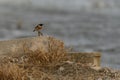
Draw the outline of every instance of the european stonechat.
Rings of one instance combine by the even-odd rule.
[[[34,28],[33,32],[37,31],[38,32],[38,36],[43,35],[40,31],[41,29],[42,31],[43,25],[44,24],[39,24]]]

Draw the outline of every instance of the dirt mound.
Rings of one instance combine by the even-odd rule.
[[[49,41],[48,44],[48,50],[47,52],[41,49],[38,49],[34,51],[28,50],[28,49],[25,44],[23,47],[24,49],[23,53],[19,54],[17,52],[13,54],[8,56],[8,55],[1,56],[0,61],[0,80],[120,80],[120,71],[118,71],[108,68],[101,68],[98,70],[96,70],[91,67],[94,67],[86,62],[85,63],[78,59],[74,57],[73,58],[75,59],[71,59],[71,57],[73,55],[70,55],[68,54],[66,48],[65,50],[64,44],[62,41],[55,39],[52,37],[47,37]]]

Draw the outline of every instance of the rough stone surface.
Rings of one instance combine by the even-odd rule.
[[[30,50],[35,51],[37,49],[41,49],[47,51],[47,48],[48,44],[47,46],[48,40],[47,41],[48,37],[40,36],[42,37],[38,37],[24,38],[16,39],[12,40],[0,41],[0,54],[5,54],[19,52],[25,51],[23,50],[26,49],[26,48]]]

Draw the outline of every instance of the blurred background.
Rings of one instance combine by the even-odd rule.
[[[43,35],[50,35],[58,38],[64,41],[66,46],[74,47],[73,48],[74,51],[89,52],[98,51],[102,52],[102,66],[104,66],[111,67],[116,69],[120,69],[120,18],[120,0],[0,0],[0,40],[6,40],[18,38],[29,37],[35,36],[38,34],[32,32],[34,28],[37,24],[42,23],[46,25],[42,31]]]

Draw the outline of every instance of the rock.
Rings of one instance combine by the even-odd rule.
[[[17,54],[23,53],[27,53],[29,51],[33,51],[33,52],[37,50],[39,50],[43,52],[48,52],[49,51],[49,47],[56,46],[55,47],[54,49],[58,49],[58,47],[61,47],[61,50],[64,46],[64,45],[62,41],[58,40],[55,38],[47,36],[38,36],[40,37],[35,37],[25,38],[21,38],[12,40],[0,41],[0,54],[9,54],[13,53],[11,54],[15,53],[19,53]],[[52,43],[52,46],[51,45]]]

